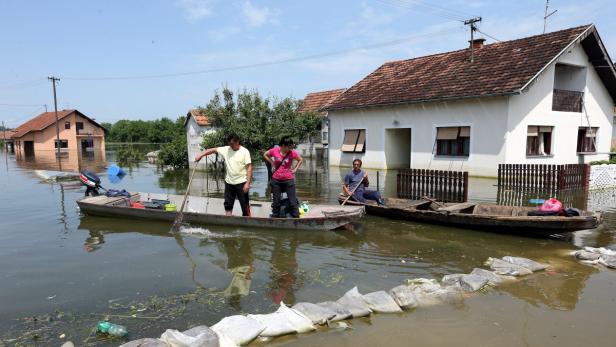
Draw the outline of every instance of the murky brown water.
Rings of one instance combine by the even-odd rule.
[[[518,255],[553,264],[555,271],[539,273],[465,300],[459,304],[423,308],[397,315],[380,315],[352,321],[353,330],[341,331],[322,329],[314,333],[275,339],[265,345],[312,346],[397,346],[418,345],[547,346],[612,345],[616,335],[611,327],[616,321],[616,272],[578,264],[566,254],[581,245],[614,247],[615,218],[609,214],[605,227],[592,232],[578,232],[571,241],[532,239],[367,217],[355,232],[299,232],[217,227],[196,230],[202,234],[171,236],[165,223],[81,216],[74,201],[84,194],[77,182],[47,182],[36,169],[57,169],[57,163],[44,157],[28,160],[1,153],[0,194],[4,199],[0,220],[0,344],[58,345],[69,339],[79,345],[117,345],[121,341],[109,341],[90,333],[97,320],[109,314],[112,321],[128,326],[132,338],[158,336],[167,328],[184,329],[197,324],[212,324],[228,314],[270,312],[280,300],[286,302],[335,300],[356,284],[361,292],[388,289],[412,277],[440,278],[444,274],[470,271],[491,256]],[[141,191],[182,193],[187,183],[187,171],[164,172],[145,162],[131,168],[121,183],[113,184],[103,175],[103,186]],[[336,169],[327,170],[313,161],[298,176],[301,198],[313,202],[335,202],[343,173]],[[469,186],[472,200],[493,201],[496,196],[495,180],[474,179]],[[200,172],[190,194],[222,194],[222,181]],[[102,155],[84,158],[63,167],[87,167],[99,171],[116,160],[113,151]],[[388,196],[395,193],[395,173],[379,173],[379,186]],[[255,198],[265,197],[265,169],[256,169]],[[600,196],[603,205],[613,206],[614,193]],[[370,180],[376,185],[376,172]]]

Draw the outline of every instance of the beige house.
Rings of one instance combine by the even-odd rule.
[[[59,138],[59,142],[57,141],[55,112],[45,112],[39,115],[16,128],[12,138],[14,140],[15,150],[18,153],[30,156],[45,152],[54,152],[59,145],[61,152],[78,152],[82,153],[104,151],[105,147],[105,130],[101,125],[77,110],[63,110],[58,112]]]

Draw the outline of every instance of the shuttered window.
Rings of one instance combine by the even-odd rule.
[[[596,136],[598,129],[597,127],[581,127],[578,129],[577,148],[577,153],[592,152],[596,152]]]
[[[553,126],[539,126],[533,125],[527,127],[527,139],[526,152],[527,156],[547,156],[552,154],[551,146],[552,138]]]
[[[342,152],[359,153],[365,152],[365,144],[366,138],[365,129],[346,129],[343,143],[341,149]]]
[[[436,143],[437,155],[444,156],[449,156],[468,157],[470,152],[470,127],[466,126],[466,127],[437,127]]]

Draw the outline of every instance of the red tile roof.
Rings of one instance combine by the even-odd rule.
[[[5,131],[0,131],[0,140],[9,139],[15,134],[15,131],[11,130],[3,130]]]
[[[11,137],[18,138],[22,137],[28,133],[34,131],[41,131],[55,124],[55,111],[45,112],[24,123],[15,129],[15,134]],[[73,113],[78,113],[82,117],[88,120],[93,124],[101,128],[105,131],[108,131],[105,129],[93,119],[86,116],[77,110],[73,109],[68,109],[59,111],[58,112],[58,120],[62,119]]]
[[[55,112],[45,112],[35,117],[24,123],[15,129],[15,133],[12,138],[18,138],[22,137],[28,133],[32,131],[41,131],[50,126],[55,124]],[[64,110],[58,111],[58,120],[60,120],[76,111],[76,110],[68,109],[70,110]]]
[[[470,63],[470,49],[466,49],[399,61],[387,62],[346,91],[327,107],[328,110],[407,103],[509,94],[518,92],[571,43],[588,29],[595,28],[591,24],[546,34],[509,41],[490,44],[474,50],[474,62]]]
[[[199,126],[206,126],[210,125],[210,123],[208,117],[199,109],[192,109],[188,112],[185,124],[185,126],[188,121],[189,117],[193,117]]]
[[[308,93],[304,99],[302,105],[299,110],[299,112],[305,112],[312,111],[317,112],[321,111],[328,106],[340,95],[345,91],[344,87],[343,89],[339,89]]]

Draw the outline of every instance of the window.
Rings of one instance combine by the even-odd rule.
[[[365,129],[346,129],[343,144],[341,150],[342,152],[361,153],[365,152],[365,142],[366,138]]]
[[[76,122],[76,129],[79,130],[83,130],[84,128],[83,122]]]
[[[551,147],[553,126],[528,126],[527,131],[527,137],[526,156],[547,156],[552,154]]]
[[[69,130],[71,127],[71,126],[70,122],[65,122],[65,129]]]
[[[328,133],[327,131],[323,131],[322,134],[322,141],[324,142],[328,141]]]
[[[577,146],[577,153],[586,152],[596,152],[596,134],[599,128],[593,127],[581,127],[578,129]]]
[[[466,126],[466,127],[437,127],[436,145],[437,149],[436,154],[440,156],[453,156],[468,157],[470,152],[470,127]]]
[[[68,140],[59,140],[60,144],[60,149],[68,149]],[[58,140],[55,140],[55,147],[57,150],[58,146]]]

